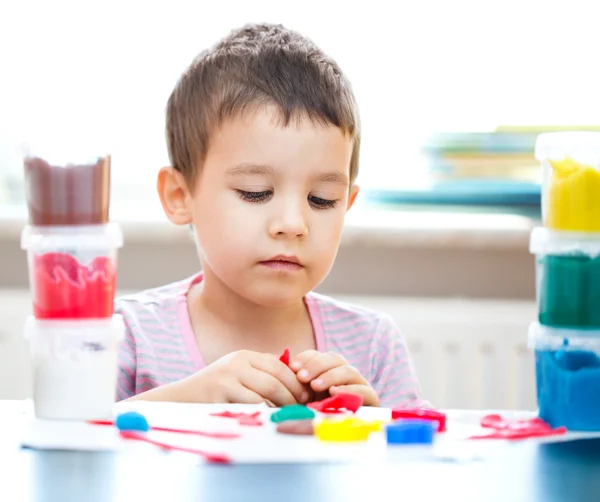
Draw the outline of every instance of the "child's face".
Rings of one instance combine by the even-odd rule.
[[[206,159],[188,204],[192,221],[196,230],[203,266],[207,272],[231,290],[253,302],[267,306],[285,305],[301,298],[321,282],[329,272],[337,253],[345,215],[359,188],[349,186],[349,169],[353,144],[337,127],[317,125],[308,119],[292,120],[288,127],[280,126],[272,109],[264,108],[258,111],[227,122],[212,135]],[[285,260],[298,261],[295,266]]]

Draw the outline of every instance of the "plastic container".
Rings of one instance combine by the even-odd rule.
[[[112,417],[116,393],[119,345],[124,335],[125,326],[121,316],[117,315],[105,320],[85,321],[42,321],[29,317],[25,326],[25,337],[29,339],[33,364],[33,397],[35,414],[38,418],[47,419],[76,420],[107,419]]]
[[[537,395],[540,417],[553,427],[563,426],[572,431],[600,431],[600,330],[592,336],[580,336],[580,331],[550,328],[534,323],[529,329],[529,346],[534,350],[535,356]]]
[[[545,226],[552,229],[579,232],[600,232],[600,132],[587,132],[570,131],[540,134],[536,140],[535,156],[541,162],[543,183],[542,188],[542,218]]]
[[[113,314],[113,305],[116,288],[117,258],[118,249],[123,246],[123,238],[119,226],[114,223],[104,225],[72,226],[24,227],[21,238],[21,247],[26,250],[28,255],[29,281],[32,294],[34,316],[38,319],[89,319],[110,318]]]
[[[600,329],[600,236],[589,234],[558,232],[539,227],[533,230],[530,241],[530,250],[536,257],[536,292],[538,308],[538,319],[541,324],[553,327],[567,327],[583,329]]]
[[[73,152],[73,144],[68,147],[74,157],[58,156],[56,151],[50,152],[44,151],[44,157],[30,152],[25,156],[24,165],[26,196],[30,224],[37,226],[56,225],[95,225],[107,223],[109,219],[111,156],[107,155],[96,156],[82,155],[82,152]]]

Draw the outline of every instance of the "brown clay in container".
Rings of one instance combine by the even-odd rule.
[[[110,172],[111,156],[98,157],[96,161],[84,164],[53,165],[41,157],[26,157],[24,162],[26,199],[28,207],[30,224],[36,226],[63,225],[89,225],[106,224],[109,220]]]

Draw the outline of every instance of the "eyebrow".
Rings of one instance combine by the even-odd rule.
[[[273,169],[271,166],[262,164],[240,164],[231,168],[226,171],[226,175],[232,177],[242,176],[247,175],[269,175],[273,173]]]
[[[229,177],[247,176],[256,175],[272,175],[275,170],[272,166],[264,164],[240,164],[228,169],[225,174]],[[347,185],[349,184],[349,177],[342,173],[334,171],[331,172],[323,173],[317,176],[316,179],[321,182],[326,182]]]
[[[322,182],[327,182],[339,184],[348,185],[349,184],[349,180],[348,176],[339,172],[333,172],[325,173],[318,176],[318,180]]]

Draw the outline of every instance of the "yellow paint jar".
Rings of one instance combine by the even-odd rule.
[[[542,164],[543,181],[542,192],[542,215],[544,225],[550,229],[577,232],[600,232],[600,132],[580,132],[570,131],[566,132],[539,134],[536,144],[536,157]]]

